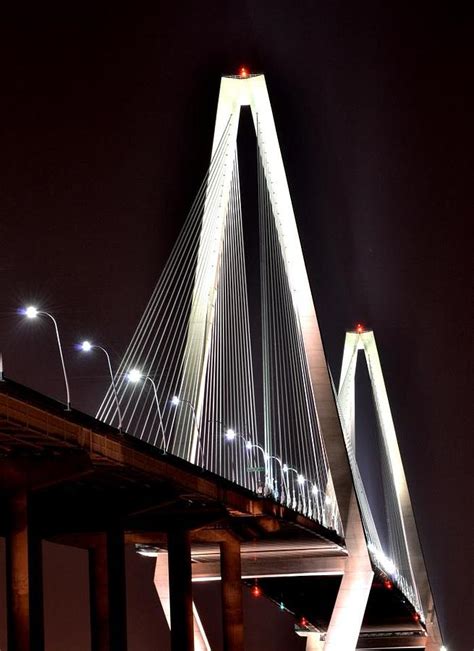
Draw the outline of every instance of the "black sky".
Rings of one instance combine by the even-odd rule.
[[[426,559],[446,641],[452,651],[472,649],[471,621],[474,612],[472,556],[472,359],[472,202],[472,16],[455,3],[384,7],[385,3],[299,2],[203,2],[156,3],[153,12],[102,10],[81,5],[4,15],[0,27],[1,86],[0,119],[0,344],[7,376],[47,393],[62,398],[60,369],[49,324],[23,324],[14,311],[20,305],[33,302],[53,312],[59,321],[65,344],[75,407],[94,413],[107,382],[102,360],[78,359],[71,345],[86,336],[107,346],[118,361],[127,344],[208,165],[220,75],[231,73],[242,63],[266,75],[302,243],[330,364],[337,378],[345,330],[360,320],[375,329]]]

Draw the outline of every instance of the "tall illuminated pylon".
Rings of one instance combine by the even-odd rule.
[[[411,538],[413,516],[390,413],[375,346],[368,333],[351,333],[346,342],[339,395],[337,399],[325,356],[264,76],[243,74],[221,80],[210,166],[179,236],[125,354],[116,377],[118,400],[110,389],[96,416],[110,423],[116,422],[119,403],[125,431],[156,445],[166,440],[166,451],[294,509],[343,537],[348,555],[324,644],[325,651],[355,651],[373,578],[373,564],[393,576],[410,601],[429,624],[431,608],[417,564],[419,543]],[[254,382],[237,149],[237,136],[242,106],[251,109],[257,144],[261,315],[263,436],[259,435],[257,400],[260,390]],[[383,423],[382,460],[387,471],[386,505],[393,522],[391,548],[402,551],[383,550],[357,465],[355,451],[355,365],[359,347],[367,351],[379,419]],[[126,380],[131,369],[138,369],[142,376],[153,378],[153,396],[146,393],[146,383],[130,385]]]
[[[329,467],[331,488],[327,491],[336,495],[349,556],[326,639],[325,651],[338,651],[355,649],[373,576],[373,572],[368,553],[334,394],[303,256],[265,79],[263,75],[251,75],[243,77],[223,77],[221,82],[213,144],[213,158],[221,148],[226,162],[221,168],[217,184],[219,195],[218,210],[204,210],[201,244],[197,259],[197,274],[202,279],[194,290],[186,344],[182,391],[194,405],[196,413],[194,434],[189,444],[189,460],[196,462],[198,452],[199,432],[197,428],[203,407],[207,367],[214,324],[215,306],[219,282],[219,261],[223,251],[226,220],[229,210],[233,171],[236,159],[237,135],[240,113],[243,106],[250,106],[257,137],[258,153],[262,166],[292,304],[292,308],[302,339],[301,355],[309,373],[312,396],[316,408],[319,431],[323,440]],[[266,447],[271,450],[272,443],[266,431]],[[209,246],[208,232],[213,234],[213,246]],[[210,190],[207,203],[211,206]]]
[[[346,440],[354,472],[358,473],[355,457],[356,435],[355,423],[356,403],[355,377],[359,350],[364,352],[371,386],[379,432],[379,446],[388,535],[388,550],[383,550],[377,536],[372,538],[373,524],[366,496],[357,473],[354,479],[373,559],[385,571],[394,576],[402,590],[425,619],[429,638],[427,649],[439,649],[442,643],[431,591],[418,535],[412,506],[383,375],[381,364],[373,331],[366,331],[359,325],[356,330],[346,334],[338,396],[340,411],[346,434]]]

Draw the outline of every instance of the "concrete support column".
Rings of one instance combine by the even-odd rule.
[[[193,611],[192,592],[191,555],[190,535],[188,531],[176,529],[168,531],[168,556],[170,603],[171,637],[171,651],[194,651]]]
[[[103,534],[99,534],[95,543],[89,552],[90,600],[91,628],[91,651],[127,651],[126,602],[125,561],[124,551],[123,532],[118,530],[111,530]]]
[[[43,600],[42,571],[42,548],[41,539],[36,535],[31,523],[31,508],[29,492],[23,488],[18,490],[8,498],[9,524],[6,541],[7,607],[8,651],[44,651]]]
[[[230,540],[220,543],[221,561],[221,587],[223,622],[223,633],[224,651],[244,651],[243,605],[242,591],[241,570],[240,542],[237,540]]]
[[[157,556],[156,561],[154,579],[154,584],[159,597],[168,626],[171,627],[170,610],[170,592],[169,583],[168,556],[167,552],[160,552]],[[198,612],[196,606],[193,601],[194,642],[195,651],[212,651]]]

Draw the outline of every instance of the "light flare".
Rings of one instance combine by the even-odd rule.
[[[132,383],[137,383],[141,380],[142,376],[142,373],[137,369],[132,369],[128,372],[127,377],[128,381]]]

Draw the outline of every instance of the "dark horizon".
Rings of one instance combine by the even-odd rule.
[[[236,71],[241,64],[265,73],[305,258],[330,366],[337,382],[345,330],[360,322],[375,330],[421,539],[441,625],[449,651],[469,651],[473,646],[469,617],[474,602],[472,570],[466,566],[466,545],[474,533],[466,510],[472,490],[472,443],[468,392],[472,373],[470,216],[472,155],[469,99],[472,17],[462,9],[362,7],[341,3],[325,6],[303,1],[296,7],[288,2],[215,6],[205,1],[192,7],[159,5],[151,15],[136,11],[39,10],[4,17],[0,49],[4,60],[0,200],[0,344],[6,376],[61,400],[64,392],[54,339],[48,323],[25,324],[15,311],[26,303],[37,304],[57,316],[64,342],[74,406],[94,415],[108,382],[102,359],[79,357],[72,345],[86,337],[107,346],[116,365],[127,346],[208,165],[220,76]],[[51,637],[51,649],[63,649],[60,631]],[[67,584],[57,590],[67,599]],[[131,615],[140,617],[137,602]]]

